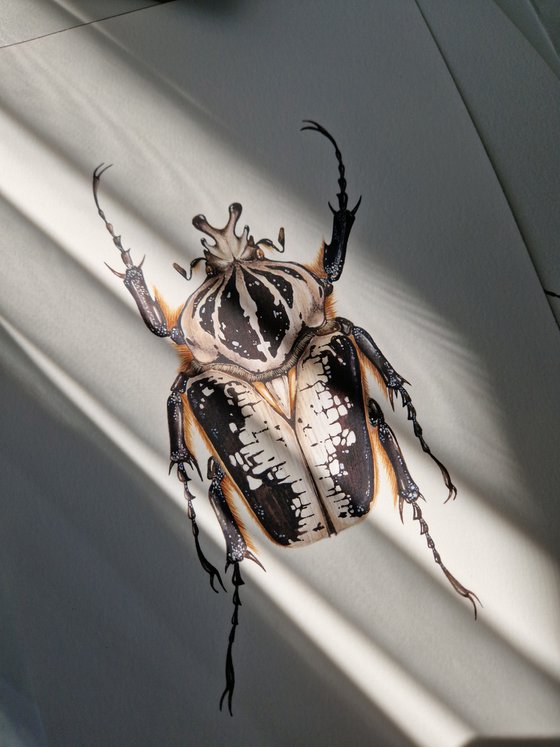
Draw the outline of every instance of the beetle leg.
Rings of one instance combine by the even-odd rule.
[[[241,576],[239,564],[246,558],[252,560],[262,567],[255,555],[248,549],[244,536],[228,502],[224,488],[226,476],[216,459],[210,457],[208,461],[209,498],[223,532],[226,544],[226,571],[231,564],[234,568],[232,578],[234,587],[233,598],[234,610],[231,623],[226,660],[226,687],[220,699],[220,710],[227,695],[228,709],[232,716],[232,701],[235,682],[235,676],[232,651],[235,638],[235,633],[238,622],[238,610],[241,605],[239,587],[245,583]]]
[[[194,497],[188,486],[190,478],[185,465],[197,470],[201,480],[202,476],[197,461],[186,445],[184,430],[184,414],[183,403],[181,395],[185,390],[188,379],[186,373],[180,373],[172,386],[172,391],[167,401],[168,421],[170,440],[170,470],[176,464],[178,478],[183,485],[184,495],[188,505],[188,516],[190,520],[198,558],[203,568],[209,575],[212,589],[217,592],[218,590],[214,585],[215,578],[225,592],[225,588],[219,572],[205,557],[200,546],[198,525],[196,521],[196,514],[193,504]]]
[[[226,543],[227,552],[226,571],[230,564],[234,566],[232,581],[234,586],[233,599],[234,608],[228,642],[225,671],[226,677],[226,686],[218,703],[221,711],[226,696],[230,715],[232,715],[232,702],[235,683],[235,673],[233,661],[233,647],[236,629],[239,622],[238,610],[241,605],[239,588],[244,582],[241,576],[239,565],[248,550],[244,539],[239,529],[227,502],[223,489],[224,473],[216,460],[210,456],[208,463],[208,477],[211,481],[209,489],[209,497],[223,532]]]
[[[333,224],[331,242],[324,245],[323,264],[324,269],[330,282],[338,281],[342,273],[345,259],[346,249],[352,226],[354,222],[356,213],[361,202],[361,196],[353,209],[348,210],[348,196],[346,190],[345,167],[342,159],[342,155],[335,140],[326,129],[316,122],[311,120],[303,120],[306,124],[301,130],[309,130],[318,132],[327,138],[333,145],[338,163],[339,177],[338,182],[339,190],[337,194],[338,204],[336,211],[329,202],[329,207],[333,215]]]
[[[244,583],[241,575],[239,562],[234,562],[234,568],[232,576],[232,582],[234,586],[233,599],[234,610],[231,620],[231,626],[228,641],[228,646],[226,658],[226,686],[221,696],[219,705],[221,710],[227,695],[228,709],[231,716],[232,714],[232,701],[235,683],[235,677],[232,653],[236,629],[239,623],[238,609],[242,606],[239,593],[239,589]]]
[[[189,467],[196,469],[201,480],[203,479],[196,459],[187,447],[186,443],[184,427],[184,408],[181,395],[185,393],[188,380],[188,375],[183,372],[178,374],[171,388],[171,393],[167,401],[168,422],[170,441],[170,457],[171,465],[181,463],[187,463]]]
[[[410,475],[395,434],[385,421],[383,413],[378,403],[372,399],[368,399],[368,406],[369,419],[372,426],[377,429],[379,440],[391,464],[397,481],[398,500],[399,514],[403,522],[403,510],[405,501],[410,504],[414,503],[419,499],[424,499],[417,485]]]
[[[209,492],[209,498],[223,533],[226,544],[226,572],[230,565],[245,559],[250,559],[262,568],[264,568],[258,559],[249,549],[238,520],[235,516],[230,505],[224,488],[226,477],[219,463],[213,456],[208,459],[208,467],[207,476],[210,481]]]
[[[444,483],[449,492],[447,500],[457,497],[457,489],[451,479],[449,472],[445,466],[432,452],[423,436],[423,430],[418,421],[416,411],[409,394],[404,385],[407,381],[397,373],[375,343],[367,331],[342,318],[336,319],[345,333],[353,336],[360,350],[375,367],[381,376],[388,390],[391,403],[393,406],[393,396],[401,396],[402,404],[407,410],[408,420],[412,421],[414,434],[419,441],[424,452],[428,454],[440,469]]]
[[[120,252],[121,259],[126,268],[125,273],[119,273],[109,267],[111,271],[123,280],[125,286],[134,299],[143,320],[150,331],[158,337],[170,337],[176,344],[186,344],[183,333],[178,325],[169,329],[166,320],[165,315],[158,301],[151,296],[146,284],[142,269],[143,259],[139,265],[135,265],[130,254],[130,250],[125,250],[122,244],[121,236],[115,234],[113,225],[107,219],[100,205],[98,197],[98,187],[102,174],[111,166],[102,164],[93,171],[92,185],[94,198],[98,213],[104,223],[107,230],[111,236],[114,244]]]
[[[386,423],[381,409],[375,400],[369,398],[368,403],[369,420],[372,426],[377,429],[379,440],[388,458],[395,473],[397,483],[400,517],[403,522],[403,513],[404,501],[412,505],[413,513],[413,519],[419,522],[421,535],[425,536],[428,547],[432,552],[435,561],[439,566],[456,592],[470,601],[473,606],[475,620],[477,616],[477,607],[475,603],[482,604],[476,594],[465,587],[452,575],[443,563],[430,534],[428,525],[423,517],[421,509],[418,503],[418,499],[424,499],[418,487],[410,475],[395,435],[391,428]]]
[[[420,533],[425,536],[427,545],[432,552],[435,562],[441,569],[456,592],[470,601],[473,606],[475,621],[477,618],[477,603],[482,606],[481,601],[475,593],[469,590],[454,577],[442,562],[441,557],[430,534],[428,525],[424,519],[419,504],[415,502],[412,504],[413,512],[413,520],[419,521],[420,527]]]

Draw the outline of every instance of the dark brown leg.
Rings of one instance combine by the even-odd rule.
[[[417,418],[416,410],[408,393],[404,386],[407,381],[397,373],[375,343],[367,331],[354,325],[346,319],[337,319],[345,333],[353,336],[360,350],[377,369],[388,389],[390,401],[393,407],[393,397],[401,396],[402,404],[407,410],[408,420],[412,421],[414,434],[419,441],[424,452],[428,454],[440,469],[444,483],[449,492],[447,500],[456,498],[457,490],[451,479],[449,472],[445,466],[432,452],[424,438],[422,428]]]
[[[262,566],[258,560],[248,548],[242,533],[229,506],[223,487],[225,475],[219,463],[211,456],[208,462],[208,479],[210,480],[209,497],[223,532],[226,544],[226,571],[231,564],[233,567],[232,582],[234,586],[233,599],[234,610],[232,615],[226,660],[226,686],[220,700],[220,710],[227,696],[228,710],[232,716],[232,701],[235,683],[235,674],[232,654],[236,631],[239,621],[239,610],[241,603],[239,589],[244,583],[240,570],[240,564],[245,558],[250,559]]]
[[[353,210],[347,209],[348,197],[346,189],[345,169],[341,153],[335,140],[326,129],[316,122],[311,120],[303,120],[306,124],[301,129],[319,132],[333,144],[338,163],[339,175],[338,183],[340,191],[337,193],[338,209],[336,210],[329,204],[333,217],[333,224],[331,241],[324,246],[324,252],[323,265],[329,281],[334,282],[340,278],[343,270],[347,245],[353,223],[361,201],[361,196]]]
[[[375,400],[369,399],[368,408],[371,425],[377,429],[380,442],[393,468],[397,481],[399,508],[400,516],[403,521],[403,508],[405,502],[411,504],[413,511],[413,519],[419,522],[421,535],[425,536],[428,547],[432,552],[435,561],[439,566],[456,592],[470,601],[473,606],[475,619],[477,618],[477,602],[481,604],[476,594],[466,588],[451,574],[443,563],[430,534],[428,525],[423,517],[421,509],[418,503],[418,499],[424,499],[418,487],[410,475],[394,432],[386,423],[381,409]]]
[[[107,219],[100,205],[98,197],[98,187],[101,176],[111,165],[106,166],[102,164],[93,171],[93,193],[98,212],[113,240],[114,244],[120,252],[122,261],[126,268],[125,273],[119,273],[107,265],[113,273],[124,281],[124,285],[131,294],[135,301],[142,318],[149,330],[158,337],[169,337],[177,344],[185,344],[184,334],[179,326],[168,329],[164,314],[158,302],[151,295],[146,284],[142,269],[143,259],[138,266],[134,264],[130,255],[130,250],[125,250],[122,244],[121,236],[115,234],[113,226]]]
[[[202,480],[202,476],[197,461],[186,446],[184,435],[184,419],[183,404],[181,394],[185,391],[188,378],[186,373],[179,374],[172,387],[172,391],[167,401],[168,421],[170,440],[170,471],[175,464],[177,468],[177,475],[183,486],[185,498],[188,504],[188,516],[190,520],[198,558],[203,568],[209,575],[212,589],[217,592],[219,590],[213,585],[216,578],[223,590],[226,591],[218,571],[207,559],[200,546],[198,525],[196,521],[196,513],[193,505],[194,497],[188,486],[190,479],[186,466],[196,469]]]

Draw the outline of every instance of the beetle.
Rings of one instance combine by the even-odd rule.
[[[242,561],[251,560],[261,565],[251,546],[249,533],[238,517],[236,499],[244,501],[256,523],[273,542],[285,547],[298,547],[328,538],[364,519],[371,508],[379,468],[386,470],[402,522],[405,503],[409,504],[435,560],[456,592],[471,601],[476,619],[478,597],[458,581],[444,565],[431,536],[418,501],[424,498],[409,472],[396,437],[377,402],[369,393],[366,373],[371,371],[393,406],[399,396],[423,451],[438,465],[450,500],[458,494],[448,471],[427,444],[404,378],[398,374],[366,330],[333,313],[333,285],[342,274],[349,237],[362,197],[349,209],[343,158],[334,137],[318,122],[306,119],[301,129],[318,132],[334,146],[338,167],[337,207],[329,206],[333,216],[331,242],[323,242],[314,264],[303,264],[267,258],[267,250],[284,251],[284,229],[279,229],[278,246],[268,238],[255,241],[246,225],[239,236],[236,227],[243,208],[238,202],[230,205],[226,226],[215,229],[202,214],[194,217],[193,226],[212,240],[201,239],[205,254],[191,262],[189,273],[175,262],[174,268],[188,281],[197,263],[205,262],[206,278],[177,310],[170,309],[156,291],[152,296],[146,284],[141,263],[136,265],[99,204],[98,189],[102,174],[111,166],[99,165],[92,174],[95,205],[125,265],[125,273],[108,268],[125,282],[149,331],[159,337],[171,339],[182,361],[166,404],[170,439],[170,472],[174,467],[183,488],[198,557],[214,591],[224,587],[221,576],[202,551],[190,483],[194,471],[203,480],[191,443],[191,428],[196,427],[208,449],[208,496],[226,543],[226,571],[232,565],[233,609],[226,659],[226,685],[220,700],[220,710],[226,698],[230,715],[235,681],[232,652],[239,616]]]

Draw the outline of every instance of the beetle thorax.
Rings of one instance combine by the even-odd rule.
[[[203,239],[209,277],[189,298],[182,315],[182,325],[186,340],[194,356],[200,363],[231,362],[252,373],[262,373],[282,367],[298,338],[306,329],[319,327],[325,321],[325,284],[311,271],[299,264],[264,259],[260,244],[271,245],[267,239],[255,244],[247,226],[240,237],[235,233],[235,225],[241,212],[241,206],[235,203],[229,207],[230,218],[223,229],[212,228],[203,216],[196,216],[192,224],[214,239],[215,245],[210,245]]]

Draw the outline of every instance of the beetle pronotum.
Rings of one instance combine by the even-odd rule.
[[[203,478],[190,444],[190,428],[196,426],[208,448],[208,496],[225,538],[227,568],[233,566],[233,612],[226,659],[226,686],[220,700],[220,709],[226,697],[230,714],[235,681],[232,654],[240,604],[241,564],[246,558],[260,564],[250,547],[250,535],[237,516],[235,498],[242,499],[266,535],[281,546],[296,547],[327,538],[365,518],[373,500],[377,465],[385,465],[402,521],[405,502],[409,504],[435,560],[455,590],[472,602],[476,619],[478,598],[449,572],[436,549],[418,502],[423,497],[408,470],[394,432],[386,423],[381,408],[368,392],[365,372],[371,369],[393,406],[399,395],[422,448],[438,465],[451,499],[457,492],[446,467],[430,451],[403,379],[390,364],[366,330],[333,314],[332,291],[343,270],[347,244],[360,200],[349,210],[344,165],[335,139],[317,122],[306,120],[303,129],[319,132],[334,145],[339,174],[336,210],[328,203],[334,218],[330,243],[323,243],[317,261],[309,265],[266,259],[265,250],[284,251],[284,230],[280,229],[277,246],[269,239],[254,240],[247,225],[239,237],[235,229],[243,208],[237,202],[229,206],[229,218],[224,228],[213,228],[202,214],[194,217],[193,225],[214,241],[202,240],[205,255],[192,261],[189,274],[176,263],[173,267],[189,281],[195,264],[205,260],[207,278],[177,310],[170,310],[157,293],[150,294],[140,265],[136,265],[98,203],[99,179],[109,166],[100,165],[93,173],[93,193],[98,212],[120,253],[126,272],[111,271],[123,280],[149,330],[159,337],[170,337],[182,360],[167,403],[170,444],[170,469],[175,467],[183,488],[199,560],[216,592],[215,582],[224,587],[219,571],[203,555],[189,483],[193,469]]]

